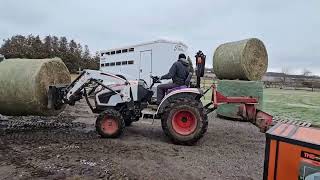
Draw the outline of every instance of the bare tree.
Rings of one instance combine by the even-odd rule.
[[[314,83],[312,73],[310,70],[306,69],[304,69],[302,73],[302,74],[304,77],[303,85],[307,87],[312,89],[313,92],[314,90]]]
[[[192,61],[190,57],[188,55],[187,60],[189,63],[189,72],[194,73],[194,69]]]
[[[302,75],[308,77],[312,76],[312,72],[309,70],[305,68],[302,73]]]
[[[282,89],[286,84],[288,80],[289,68],[287,67],[283,67],[281,71],[282,73],[281,82],[282,86],[281,84],[280,89]]]

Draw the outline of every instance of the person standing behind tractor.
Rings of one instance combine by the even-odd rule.
[[[192,75],[189,71],[189,67],[190,65],[186,58],[185,54],[179,54],[178,60],[172,65],[168,73],[160,77],[160,80],[167,79],[172,79],[172,82],[165,84],[161,84],[157,86],[157,104],[159,105],[164,97],[167,90],[177,87],[185,85],[188,85],[190,81]]]

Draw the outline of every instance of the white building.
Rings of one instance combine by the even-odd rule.
[[[141,79],[146,81],[149,86],[151,82],[150,75],[156,76],[160,76],[166,74],[169,70],[172,64],[177,60],[180,53],[184,53],[187,55],[188,46],[183,43],[176,41],[160,40],[149,42],[129,46],[100,51],[100,68],[101,70],[125,76],[128,80]]]

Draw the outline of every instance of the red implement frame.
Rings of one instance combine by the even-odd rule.
[[[212,98],[211,100],[214,107],[213,110],[217,109],[219,105],[224,104],[240,104],[238,114],[239,115],[244,119],[252,123],[258,127],[259,127],[261,132],[266,132],[266,131],[271,124],[272,122],[272,116],[256,108],[258,104],[258,102],[256,98],[250,97],[227,97],[218,91],[217,90],[215,85],[214,84],[211,86],[212,90]]]

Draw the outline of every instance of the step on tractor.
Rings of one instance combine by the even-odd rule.
[[[266,131],[272,122],[272,116],[256,108],[258,103],[257,98],[247,97],[227,97],[217,91],[214,84],[207,90],[200,89],[200,81],[204,74],[205,60],[206,56],[200,51],[196,55],[196,85],[183,86],[168,90],[165,96],[158,106],[153,105],[155,101],[152,87],[157,83],[162,83],[157,76],[151,76],[152,80],[150,87],[142,80],[131,81],[122,76],[97,70],[84,70],[70,85],[58,85],[49,87],[48,96],[48,108],[53,109],[60,109],[67,104],[72,106],[79,100],[84,98],[93,113],[99,114],[95,122],[96,130],[101,137],[106,138],[115,138],[120,136],[123,132],[126,126],[130,126],[132,122],[138,121],[139,119],[146,118],[154,120],[160,119],[164,134],[176,144],[191,145],[197,142],[206,133],[208,125],[208,114],[212,112],[222,104],[235,103],[240,104],[239,113],[243,118],[259,127],[262,132]],[[210,103],[203,105],[201,98],[211,90],[212,95]]]

